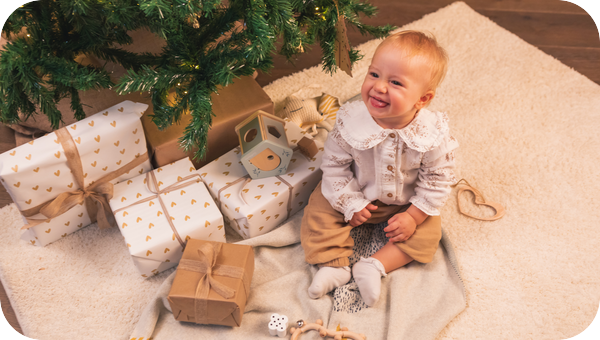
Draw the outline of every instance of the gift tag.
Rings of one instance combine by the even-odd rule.
[[[345,23],[345,19],[343,15],[339,13],[339,9],[337,6],[337,0],[335,2],[338,12],[338,19],[335,28],[336,28],[335,49],[335,57],[337,66],[345,72],[351,77],[352,77],[350,57],[349,55],[350,47],[348,39],[347,34]]]

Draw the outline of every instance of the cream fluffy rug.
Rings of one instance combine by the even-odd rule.
[[[455,190],[442,212],[445,229],[454,246],[467,292],[468,307],[443,330],[437,339],[565,339],[581,333],[594,319],[600,299],[600,211],[598,167],[600,163],[600,86],[581,75],[475,12],[463,3],[455,3],[403,28],[432,31],[450,55],[449,73],[430,108],[448,112],[452,132],[461,145],[458,154],[458,174],[483,192],[484,196],[505,205],[506,217],[494,222],[480,222],[459,214]],[[126,339],[133,329],[143,309],[170,271],[145,281],[140,280],[118,230],[99,231],[94,225],[44,248],[32,247],[19,240],[20,219],[15,205],[0,209],[0,276],[26,335],[38,339],[69,339],[85,330],[88,339]],[[277,81],[264,88],[279,107],[287,95],[314,84],[320,84],[322,90],[344,101],[357,94],[371,56],[378,42],[372,41],[360,46],[366,57],[354,69],[354,79],[340,72],[331,78],[316,67]],[[470,202],[471,196],[465,194],[464,202]]]

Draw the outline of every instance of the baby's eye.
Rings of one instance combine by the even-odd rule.
[[[401,86],[403,85],[399,82],[394,80],[393,82],[392,80],[392,84],[397,86]]]
[[[378,74],[374,72],[371,72],[370,75],[375,78],[378,78]]]

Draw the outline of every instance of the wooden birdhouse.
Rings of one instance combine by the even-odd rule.
[[[269,114],[260,110],[251,115],[235,127],[236,132],[239,138],[242,153],[241,162],[252,179],[262,178],[284,174],[287,170],[293,151],[289,145],[285,131],[285,121],[275,116]]]

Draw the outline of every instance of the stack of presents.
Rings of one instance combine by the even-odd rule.
[[[177,144],[191,118],[186,116],[177,124],[160,132],[151,120],[152,110],[148,105],[127,100],[19,146],[0,155],[0,180],[23,216],[24,224],[22,238],[31,246],[45,246],[93,223],[100,228],[119,228],[141,278],[147,278],[178,265],[169,300],[176,320],[198,323],[239,326],[249,292],[254,266],[252,247],[225,242],[226,227],[246,239],[270,232],[307,204],[310,195],[321,179],[322,142],[314,138],[320,127],[331,128],[339,103],[327,95],[306,100],[290,97],[284,109],[275,115],[273,102],[252,77],[245,77],[222,89],[213,98],[214,119],[208,137],[208,152],[204,161],[192,160]],[[304,118],[293,115],[304,110]],[[320,103],[326,113],[317,111]]]

